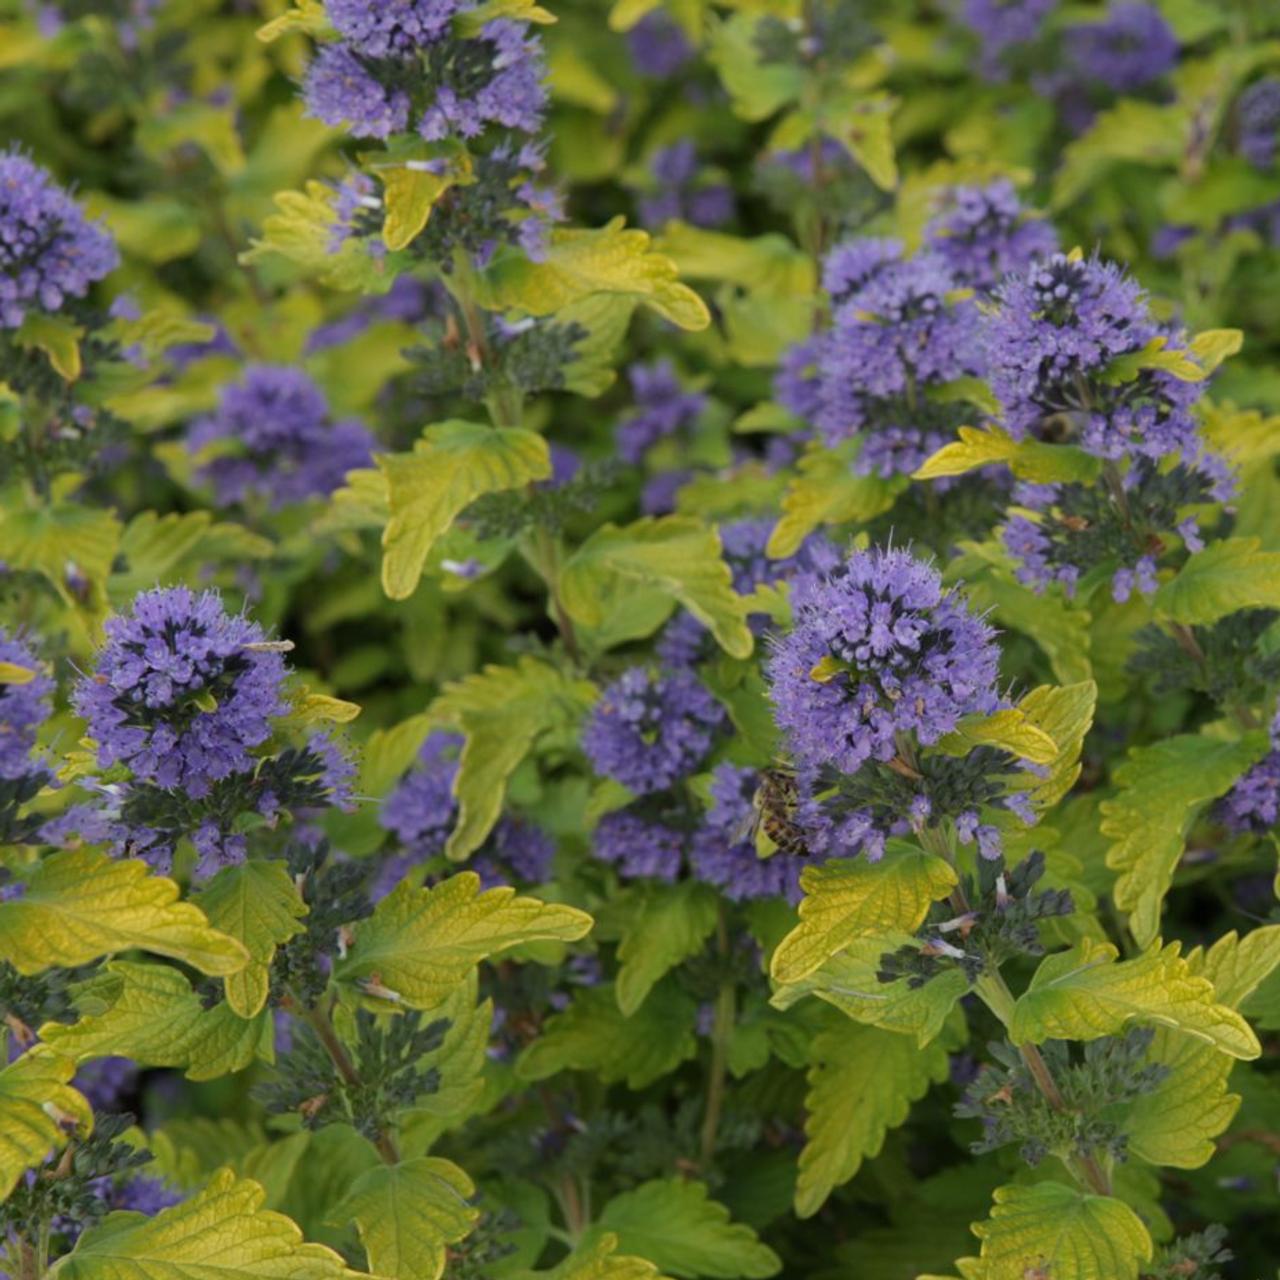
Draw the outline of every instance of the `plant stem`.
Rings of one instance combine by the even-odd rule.
[[[361,1087],[362,1081],[354,1062],[338,1035],[326,1010],[318,1005],[313,1008],[303,1010],[303,1015],[330,1057],[343,1081],[353,1089]],[[391,1133],[380,1129],[374,1144],[383,1160],[390,1165],[399,1164],[400,1154],[394,1137]]]
[[[539,524],[535,526],[534,545],[534,555],[535,567],[547,586],[553,616],[566,651],[576,666],[581,664],[581,653],[573,622],[564,605],[559,590],[559,559],[560,553],[556,538],[544,525]]]
[[[711,1057],[708,1076],[706,1104],[700,1135],[700,1166],[705,1169],[714,1158],[719,1127],[722,1115],[727,1074],[729,1041],[736,1019],[736,986],[731,974],[726,972],[722,977],[714,1008]],[[727,923],[724,910],[721,906],[717,929],[717,946],[722,962],[727,968],[729,956],[729,941]]]

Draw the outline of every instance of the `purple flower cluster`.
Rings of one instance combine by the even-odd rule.
[[[1270,725],[1271,751],[1241,777],[1218,805],[1218,817],[1233,832],[1262,835],[1275,826],[1280,817],[1280,706],[1278,706]]]
[[[677,23],[660,8],[649,12],[627,32],[628,51],[633,65],[640,75],[654,79],[666,79],[674,75],[693,58],[695,51]]]
[[[961,597],[942,588],[939,573],[904,550],[855,551],[844,564],[827,574],[798,578],[792,589],[793,630],[777,642],[767,664],[776,721],[784,734],[790,755],[800,766],[815,770],[827,765],[853,775],[869,760],[889,761],[897,755],[901,735],[913,735],[920,744],[931,744],[953,729],[964,714],[993,711],[999,703],[995,688],[999,656],[992,627],[972,614]]]
[[[822,285],[836,307],[843,305],[860,292],[887,267],[902,262],[905,250],[899,240],[888,238],[864,237],[839,244],[825,257],[822,266]]]
[[[635,401],[635,411],[619,423],[617,429],[617,444],[620,455],[628,462],[638,463],[655,443],[690,426],[702,411],[707,400],[699,393],[686,391],[682,386],[670,361],[665,358],[650,364],[634,364],[627,371]]]
[[[16,680],[0,680],[0,779],[15,780],[25,777],[32,769],[31,754],[35,746],[37,732],[51,713],[50,699],[55,687],[54,681],[43,673],[43,667],[35,653],[27,644],[0,627],[0,664],[10,664],[32,674],[32,678],[23,683]]]
[[[1010,180],[998,179],[982,187],[959,186],[946,193],[938,211],[926,228],[926,244],[945,261],[957,282],[985,293],[1009,274],[1024,271],[1035,262],[1054,253],[1058,247],[1057,234],[1046,220],[1027,215]]]
[[[415,764],[386,799],[379,812],[379,824],[397,837],[404,850],[415,863],[442,853],[456,817],[457,803],[452,791],[458,768],[458,756],[464,740],[458,735],[441,731],[432,731],[422,744]]]
[[[699,180],[697,150],[692,140],[684,139],[656,151],[650,162],[650,173],[655,189],[641,197],[639,205],[641,223],[650,228],[660,228],[670,220],[679,219],[700,227],[712,228],[724,225],[734,217],[734,201],[732,188],[721,182]]]
[[[525,887],[543,884],[550,878],[556,843],[543,829],[525,819],[505,815],[496,823],[493,832],[467,865],[479,875],[484,888],[513,883]]]
[[[259,495],[277,508],[313,497],[328,495],[341,486],[348,471],[369,465],[376,441],[360,422],[353,420],[331,421],[324,393],[300,370],[284,366],[252,365],[240,381],[224,389],[216,412],[193,422],[186,442],[194,454],[211,448],[220,454],[200,467],[197,476],[213,485],[219,504],[232,505]]]
[[[1123,93],[1142,88],[1168,72],[1177,62],[1179,46],[1176,36],[1158,9],[1148,4],[1127,0],[1112,5],[1105,19],[1099,22],[1075,24],[1067,28],[1064,39],[1066,58],[1081,78],[1099,83],[1114,92]]]
[[[661,820],[653,820],[624,809],[607,814],[599,821],[594,834],[594,852],[598,858],[617,867],[619,874],[628,879],[645,878],[673,882],[681,870],[685,842],[683,832]]]
[[[460,0],[400,0],[396,3],[369,4],[362,0],[329,0],[326,9],[341,39],[322,48],[308,70],[303,88],[308,113],[331,125],[347,124],[354,136],[384,139],[412,128],[429,141],[478,138],[490,125],[533,135],[540,129],[547,101],[541,50],[522,22],[500,17],[487,21],[475,36],[467,38],[455,31],[453,20],[464,8]]]
[[[125,763],[136,778],[170,790],[180,788],[193,798],[204,796],[215,782],[253,768],[252,749],[264,743],[272,733],[271,720],[287,710],[280,690],[287,670],[282,656],[266,647],[263,629],[246,618],[228,615],[218,594],[209,591],[197,596],[183,586],[142,592],[135,600],[131,614],[109,618],[105,625],[107,641],[99,653],[94,673],[80,682],[74,694],[74,709],[87,720],[101,767]]]
[[[630,668],[604,690],[582,733],[582,746],[596,773],[615,779],[640,796],[665,789],[701,763],[711,747],[714,732],[724,721],[724,711],[688,669],[660,672],[637,666]]]
[[[834,313],[832,328],[817,340],[812,396],[817,405],[815,424],[829,445],[862,432],[867,438],[880,431],[895,432],[893,449],[874,451],[858,465],[864,475],[895,460],[913,470],[927,446],[922,418],[930,406],[923,402],[930,387],[978,372],[979,353],[975,340],[978,316],[973,301],[957,294],[958,282],[941,256],[929,250],[905,260],[886,259],[887,248],[880,242],[876,254],[859,257],[839,249],[825,274],[844,300]],[[902,448],[909,439],[916,448]]]
[[[120,1104],[134,1089],[138,1078],[138,1068],[130,1058],[117,1056],[110,1056],[91,1060],[79,1067],[73,1081],[73,1086],[88,1099],[94,1110],[107,1112],[119,1110]]]
[[[1268,77],[1255,82],[1240,95],[1236,106],[1238,125],[1238,150],[1255,169],[1268,170],[1274,167],[1280,124],[1280,78]]]
[[[1057,254],[1006,280],[995,292],[995,305],[985,317],[983,337],[990,386],[1004,409],[1003,424],[1016,438],[1044,432],[1054,421],[1068,427],[1084,449],[1102,458],[1193,456],[1196,431],[1191,409],[1201,393],[1198,383],[1182,381],[1163,371],[1148,368],[1126,382],[1104,381],[1101,375],[1115,358],[1139,351],[1162,331],[1151,318],[1143,289],[1115,264]],[[1180,337],[1167,335],[1171,349],[1181,345]]]
[[[1046,20],[1058,6],[1058,0],[964,0],[961,19],[981,40],[980,68],[984,76],[992,80],[1003,80],[1008,74],[1008,55],[1019,47],[1036,41],[1046,28]]]
[[[779,854],[766,858],[759,856],[749,832],[753,822],[755,797],[760,778],[755,770],[724,763],[713,771],[710,787],[712,802],[704,821],[691,838],[688,857],[691,870],[697,878],[718,888],[733,902],[781,896],[794,903],[800,899],[799,872],[804,863],[800,859]]]
[[[111,235],[101,226],[88,220],[80,206],[54,181],[51,175],[24,155],[12,151],[0,153],[0,329],[21,327],[28,311],[58,312],[68,298],[84,297],[90,286],[117,267],[120,258]]]

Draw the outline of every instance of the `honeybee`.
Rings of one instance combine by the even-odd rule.
[[[758,784],[752,799],[752,809],[734,834],[735,842],[751,841],[758,844],[761,831],[774,844],[779,852],[792,856],[807,856],[804,833],[795,823],[794,816],[799,798],[794,771],[784,766],[776,765],[760,771]]]

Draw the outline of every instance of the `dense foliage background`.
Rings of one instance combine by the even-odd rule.
[[[556,0],[0,0],[0,795],[0,1271],[17,1280],[436,1277],[1160,1280],[1270,1276],[1280,1255],[1280,927],[1275,830],[1280,797],[1280,14],[1251,0],[919,0]]]

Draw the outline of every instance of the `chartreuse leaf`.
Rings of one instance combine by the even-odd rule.
[[[806,1100],[805,1146],[800,1154],[794,1206],[799,1217],[808,1218],[819,1210],[833,1190],[855,1176],[864,1159],[878,1156],[888,1131],[904,1123],[911,1104],[924,1096],[930,1085],[947,1079],[950,1057],[939,1041],[921,1049],[910,1036],[841,1018],[833,1020],[813,1039]]]
[[[270,967],[277,947],[304,929],[299,920],[308,910],[282,861],[247,861],[241,865],[225,868],[212,879],[196,901],[213,925],[241,943],[249,955],[249,963],[238,972],[227,976],[224,981],[227,1000],[233,1010],[243,1018],[252,1018],[265,1004],[269,988]]]
[[[1034,440],[1017,441],[998,427],[980,428],[961,426],[958,430],[959,439],[943,446],[922,464],[913,475],[916,480],[934,479],[962,474],[979,467],[1004,463],[1019,478],[1040,483],[1086,482],[1096,476],[1100,465],[1097,460],[1074,446],[1048,444]]]
[[[711,1198],[706,1184],[674,1178],[649,1181],[610,1200],[591,1229],[592,1236],[602,1232],[616,1235],[619,1248],[646,1258],[665,1272],[682,1280],[697,1280],[701,1277],[723,1280],[762,1280],[778,1273],[783,1263],[746,1224],[732,1223],[729,1210]]]
[[[382,539],[384,554],[382,572],[383,588],[391,599],[406,599],[414,592],[433,542],[448,529],[459,512],[482,494],[515,488],[550,476],[548,444],[539,434],[522,428],[496,428],[453,419],[427,428],[411,453],[378,454],[375,460],[386,481],[389,517]]]
[[[252,1019],[241,1019],[225,1002],[206,1010],[201,997],[179,970],[165,965],[115,961],[76,989],[76,1004],[82,1015],[75,1024],[47,1023],[40,1030],[40,1036],[51,1048],[78,1061],[105,1056],[129,1056],[140,1065],[182,1068],[192,1080],[212,1079],[246,1067],[263,1045],[270,1046],[271,1021],[265,1009]]]
[[[816,271],[812,259],[785,236],[773,233],[748,239],[694,226],[686,222],[672,221],[665,228],[657,247],[675,259],[682,275],[689,278],[722,281],[769,295],[810,297],[816,289]]]
[[[459,815],[445,850],[450,857],[461,860],[482,844],[500,815],[508,778],[544,733],[575,727],[596,696],[591,683],[571,679],[547,664],[524,656],[514,668],[490,666],[449,686],[430,708],[435,719],[458,729],[465,737],[453,790],[459,802]]]
[[[616,982],[618,1006],[629,1017],[643,1002],[656,983],[672,968],[700,951],[706,939],[714,931],[718,915],[718,894],[708,885],[691,880],[674,885],[645,885],[639,889],[635,911],[624,931],[617,953],[620,966]]]
[[[256,30],[257,39],[267,44],[293,31],[300,31],[312,36],[322,37],[333,30],[324,7],[322,0],[293,0],[293,6]]]
[[[96,599],[101,601],[121,536],[121,524],[109,510],[55,496],[52,501],[42,500],[26,506],[9,494],[0,505],[0,559],[12,570],[27,570],[42,574],[54,587],[67,605],[74,607],[79,603],[69,588],[72,576],[79,574],[90,583]]]
[[[890,479],[856,474],[853,467],[858,442],[849,442],[833,450],[812,444],[800,458],[795,473],[781,502],[783,514],[771,534],[766,551],[770,558],[783,558],[793,555],[811,532],[825,524],[868,521],[892,507],[897,495],[908,483],[905,477]]]
[[[626,228],[620,216],[599,229],[553,228],[543,257],[536,263],[521,252],[499,251],[480,277],[477,302],[491,309],[513,309],[535,316],[550,315],[585,297],[602,293],[634,297],[675,325],[686,330],[706,329],[711,317],[699,295],[678,280],[677,265],[667,256],[652,249],[648,232]]]
[[[1244,608],[1280,608],[1280,552],[1263,551],[1258,538],[1235,537],[1216,541],[1190,556],[1176,576],[1157,590],[1154,602],[1159,613],[1175,622],[1188,625],[1208,624]]]
[[[978,1265],[961,1267],[968,1280],[1024,1280],[1039,1275],[1058,1280],[1138,1280],[1140,1264],[1153,1258],[1153,1242],[1143,1222],[1127,1204],[1113,1197],[1089,1194],[1057,1182],[1042,1182],[1027,1186],[1013,1185],[996,1189],[990,1218],[971,1228],[982,1242]]]
[[[14,335],[14,341],[20,347],[35,348],[44,352],[54,370],[67,382],[75,381],[81,375],[82,365],[79,341],[85,331],[65,317],[33,311],[28,313],[22,324]]]
[[[596,1237],[593,1233],[591,1238],[580,1246],[553,1271],[533,1274],[543,1276],[550,1280],[666,1280],[652,1262],[636,1256],[618,1254],[619,1242],[616,1235],[607,1232]]]
[[[370,166],[383,183],[384,218],[382,236],[385,247],[392,252],[406,248],[425,227],[435,204],[451,187],[472,182],[470,158],[463,148],[439,144],[430,144],[414,139],[405,144],[395,143],[378,154]]]
[[[749,121],[763,120],[799,96],[804,84],[804,73],[800,66],[790,61],[766,61],[757,42],[757,13],[739,12],[712,27],[707,57],[717,72],[732,101],[734,113]]]
[[[1040,686],[1028,693],[1017,706],[1027,722],[1052,738],[1056,747],[1055,756],[1044,762],[1049,772],[1031,790],[1033,800],[1040,808],[1052,807],[1069,792],[1080,774],[1080,757],[1085,737],[1092,724],[1097,698],[1097,684],[1090,679],[1063,686]]]
[[[584,936],[593,924],[590,916],[578,909],[519,896],[507,885],[481,892],[479,877],[471,872],[462,872],[430,888],[414,888],[404,881],[379,902],[372,916],[354,925],[354,939],[345,957],[335,965],[335,976],[342,982],[359,985],[362,980],[375,979],[380,987],[394,991],[405,1006],[424,1009],[439,1006],[480,961],[512,946],[542,940],[574,941]]]
[[[890,938],[874,936],[857,939],[800,982],[779,986],[770,1003],[784,1010],[806,995],[814,994],[856,1021],[912,1037],[921,1049],[938,1036],[957,1001],[968,991],[970,983],[959,969],[948,969],[916,988],[905,978],[884,984],[878,977],[882,955],[905,940],[903,934]]]
[[[799,908],[800,922],[775,949],[771,964],[772,979],[781,984],[794,983],[808,976],[859,937],[895,932],[912,933],[922,922],[932,903],[946,896],[958,881],[955,871],[944,860],[903,840],[890,840],[883,859],[874,863],[864,859],[840,859],[803,869],[800,882],[805,894]]]
[[[18,686],[31,683],[37,675],[37,670],[19,664],[8,662],[0,662],[0,684],[6,684]]]
[[[1016,1044],[1056,1039],[1087,1041],[1119,1032],[1130,1020],[1169,1027],[1213,1045],[1234,1058],[1251,1059],[1260,1055],[1260,1046],[1248,1023],[1234,1010],[1219,1002],[1211,981],[1193,974],[1177,942],[1162,948],[1155,946],[1132,960],[1119,961],[1115,946],[1085,939],[1069,950],[1043,959],[1026,992],[1015,1003],[1009,1032]]]
[[[439,1280],[446,1266],[447,1246],[466,1238],[479,1216],[479,1210],[471,1201],[476,1189],[467,1174],[449,1160],[421,1156],[394,1166],[379,1165],[363,1173],[354,1183],[348,1195],[331,1211],[330,1220],[336,1225],[355,1222],[366,1253],[370,1274],[402,1280]]]
[[[304,1241],[298,1226],[283,1214],[263,1210],[264,1188],[250,1178],[238,1179],[229,1168],[214,1173],[206,1188],[187,1200],[150,1217],[135,1213],[111,1215],[102,1223],[83,1232],[73,1251],[55,1263],[49,1274],[64,1280],[211,1280],[215,1276],[265,1280],[347,1280],[354,1276],[337,1253],[322,1245]]]
[[[607,524],[595,532],[563,565],[558,583],[564,607],[574,619],[588,626],[598,625],[605,619],[600,600],[615,579],[623,579],[630,586],[657,589],[674,597],[711,630],[718,643],[734,657],[749,657],[754,639],[746,623],[742,599],[733,591],[731,571],[722,558],[720,538],[715,528],[693,518],[673,515],[660,518],[645,518],[623,527]]]
[[[107,955],[136,947],[184,961],[204,973],[226,976],[244,971],[249,954],[236,938],[212,925],[198,905],[179,901],[179,887],[173,880],[152,874],[146,864],[137,860],[115,859],[88,848],[54,852],[35,865],[23,896],[0,904],[0,956],[26,975],[56,966],[73,967]]]
[[[609,984],[579,989],[568,1008],[547,1020],[541,1036],[530,1045],[516,1063],[519,1078],[536,1082],[567,1068],[594,1072],[604,1084],[625,1081],[631,1089],[640,1089],[673,1070],[696,1053],[695,1025],[696,1007],[692,999],[671,983],[660,983],[635,1013],[628,1018],[619,1008],[613,987]]]
[[[1159,1029],[1147,1057],[1165,1066],[1169,1075],[1129,1104],[1123,1120],[1131,1151],[1149,1163],[1195,1169],[1208,1161],[1216,1150],[1215,1139],[1227,1129],[1240,1104],[1240,1096],[1227,1093],[1227,1082],[1234,1060],[1212,1046],[1173,1031]],[[1237,1009],[1280,965],[1280,925],[1258,927],[1241,939],[1233,930],[1217,940],[1207,952],[1197,947],[1186,956],[1188,972],[1211,981],[1218,1001]]]
[[[977,714],[962,718],[954,731],[938,740],[937,748],[950,755],[964,755],[977,746],[984,745],[1001,749],[1018,758],[1042,765],[1051,764],[1058,754],[1058,748],[1053,738],[1035,725],[1020,708],[1004,708],[988,715]]]
[[[1107,866],[1119,874],[1114,889],[1115,906],[1129,913],[1129,926],[1140,945],[1146,946],[1159,934],[1161,907],[1183,852],[1188,831],[1205,805],[1225,793],[1268,748],[1267,734],[1256,731],[1235,742],[1219,742],[1197,734],[1183,734],[1133,750],[1115,772],[1116,794],[1101,804],[1101,832],[1113,842],[1106,856]]]
[[[93,1111],[88,1101],[68,1083],[76,1071],[74,1061],[37,1045],[0,1070],[0,1202],[8,1196],[25,1170],[41,1164],[51,1151],[64,1144],[74,1131],[86,1136],[93,1129]]]
[[[1224,360],[1239,353],[1243,345],[1243,331],[1236,329],[1216,329],[1203,331],[1194,335],[1189,344],[1189,350],[1206,376],[1216,370]]]

